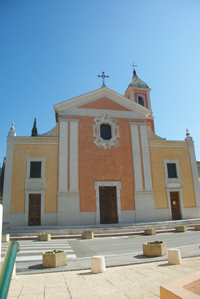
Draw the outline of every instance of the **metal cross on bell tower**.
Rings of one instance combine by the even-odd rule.
[[[136,67],[138,66],[133,63],[133,65],[129,65],[133,67],[133,74],[134,76],[135,67]]]
[[[103,81],[103,83],[101,87],[106,87],[105,83],[105,79],[106,77],[109,78],[109,76],[107,76],[103,73],[105,72],[102,72],[102,75],[98,75],[98,77],[102,77]]]

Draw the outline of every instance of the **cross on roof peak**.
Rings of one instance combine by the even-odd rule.
[[[106,87],[105,83],[105,79],[106,77],[109,78],[109,76],[106,76],[104,72],[102,72],[102,75],[98,75],[98,77],[102,77],[103,81],[103,83],[101,87]]]

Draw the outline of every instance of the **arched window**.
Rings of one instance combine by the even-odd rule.
[[[102,139],[106,140],[110,140],[112,136],[111,135],[111,126],[108,124],[101,124],[100,127],[100,135]]]
[[[145,106],[144,102],[144,98],[142,96],[138,96],[138,103],[143,106]]]

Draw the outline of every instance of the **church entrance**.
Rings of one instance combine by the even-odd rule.
[[[29,194],[29,216],[28,225],[31,226],[37,226],[41,225],[41,194]]]
[[[171,209],[172,215],[172,220],[177,220],[181,219],[180,214],[179,196],[179,193],[177,192],[170,192]]]
[[[107,187],[99,187],[100,208],[100,222],[101,224],[105,224],[118,223],[117,205],[116,188],[117,187],[109,187],[105,186]]]

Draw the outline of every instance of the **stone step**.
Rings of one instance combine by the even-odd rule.
[[[179,225],[185,225],[192,228],[196,224],[200,224],[200,218],[195,219],[178,220],[166,221],[162,221],[143,223],[112,224],[110,225],[95,225],[73,226],[31,226],[33,227],[28,226],[22,227],[23,226],[13,227],[9,229],[3,229],[3,233],[9,233],[11,237],[18,236],[35,236],[42,232],[50,233],[53,235],[79,235],[85,230],[92,230],[96,234],[123,234],[137,232],[142,232],[146,228],[152,227],[158,230],[166,230],[173,229]]]

